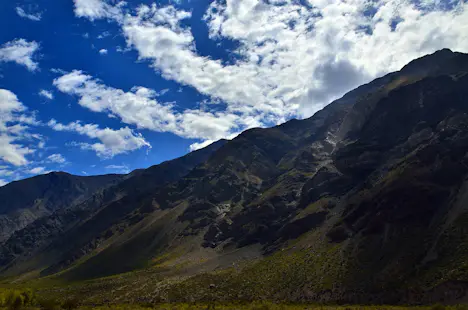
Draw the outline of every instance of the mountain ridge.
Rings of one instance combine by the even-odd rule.
[[[152,166],[143,171],[136,171],[122,177],[119,182],[102,191],[99,191],[80,204],[63,209],[59,209],[55,212],[47,216],[40,218],[33,222],[22,230],[14,234],[5,242],[0,250],[0,262],[3,269],[7,268],[18,256],[23,254],[32,255],[31,251],[48,246],[50,242],[54,242],[56,237],[72,229],[77,225],[81,225],[110,205],[128,196],[137,196],[149,188],[156,187],[169,182],[182,176],[200,161],[202,161],[221,145],[226,142],[223,139],[211,145],[203,150],[196,151],[188,154],[178,159],[164,162],[159,165]],[[147,180],[152,177],[152,181]]]
[[[51,173],[34,177],[20,181],[14,181],[0,188],[0,200],[2,203],[0,207],[0,214],[1,228],[0,241],[4,241],[10,236],[12,232],[25,227],[37,218],[48,215],[61,208],[80,203],[93,193],[110,185],[118,181],[123,176],[115,174],[112,174],[94,177],[76,176],[63,172],[51,172]]]

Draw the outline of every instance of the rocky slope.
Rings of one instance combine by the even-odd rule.
[[[75,255],[73,261],[97,247],[102,238],[101,234],[109,234],[108,229],[116,222],[120,220],[132,223],[142,217],[145,212],[129,214],[139,207],[139,203],[147,194],[161,186],[179,179],[185,175],[194,167],[208,158],[210,154],[224,144],[226,140],[221,140],[204,149],[190,153],[180,158],[162,163],[145,169],[134,171],[128,175],[118,177],[113,183],[102,190],[94,191],[85,198],[74,203],[67,203],[65,193],[58,188],[51,190],[55,196],[62,197],[63,205],[56,204],[54,209],[31,222],[23,228],[13,233],[0,247],[0,265],[6,275],[24,273],[46,267],[56,260],[64,250],[83,243],[83,248],[78,247],[79,253]],[[34,178],[12,183],[18,191],[27,191],[30,183],[34,181],[42,187],[47,187],[44,183],[44,176]],[[12,196],[10,205],[15,205],[19,207],[25,204],[19,194]],[[45,176],[50,177],[66,175],[72,178],[82,178],[62,173],[52,173]],[[49,191],[43,192],[37,191],[36,195],[42,199],[49,196]],[[94,182],[108,176],[86,177]],[[118,229],[125,229],[125,223]],[[9,185],[4,188],[9,190]]]
[[[136,296],[144,301],[179,300],[286,299],[296,301],[384,302],[443,301],[463,300],[468,290],[466,221],[467,217],[468,129],[468,55],[442,50],[411,62],[400,71],[385,76],[352,91],[308,119],[290,121],[274,128],[249,130],[218,148],[192,166],[166,182],[154,183],[153,173],[142,179],[142,171],[109,190],[109,202],[90,209],[94,210],[43,246],[16,253],[15,245],[27,243],[31,231],[44,231],[31,225],[13,235],[0,250],[4,275],[20,275],[27,271],[36,271],[36,276],[50,276],[61,281],[96,279],[97,287],[105,281],[98,278],[138,269],[145,270],[148,277],[128,277],[135,285],[117,281],[122,287],[102,294],[114,300],[122,297],[111,295],[124,287],[131,291],[125,298]]]
[[[51,214],[55,211],[81,203],[97,191],[120,181],[123,176],[119,175],[108,175],[88,177],[84,177],[76,176],[61,172],[56,172],[38,176],[29,179],[13,182],[0,188],[0,242],[7,240],[14,232],[23,228],[38,218]]]

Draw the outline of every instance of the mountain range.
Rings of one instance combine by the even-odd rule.
[[[55,172],[11,183],[0,188],[0,273],[4,282],[37,286],[51,294],[75,295],[88,302],[117,301],[141,301],[272,300],[359,303],[459,302],[468,300],[468,178],[468,55],[444,49],[410,62],[399,71],[381,77],[346,94],[309,118],[289,121],[276,127],[249,129],[230,141],[221,140],[185,156],[125,175],[81,177]]]

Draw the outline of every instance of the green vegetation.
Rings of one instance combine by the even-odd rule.
[[[29,307],[38,305],[38,301],[35,293],[31,290],[2,289],[0,292],[0,306],[4,308],[13,309],[20,309],[24,307]]]
[[[246,301],[265,300],[281,301],[286,300],[295,301],[315,299],[312,292],[318,292],[332,289],[333,283],[338,283],[339,277],[343,275],[339,258],[340,245],[329,245],[316,251],[304,250],[296,251],[286,250],[278,252],[271,256],[250,264],[239,270],[233,268],[209,274],[201,274],[167,287],[167,290],[159,295],[170,301],[201,301],[205,300],[220,301],[229,301],[242,300]]]
[[[101,310],[127,310],[134,309],[139,310],[148,309],[171,310],[209,310],[213,309],[224,310],[233,310],[237,309],[254,310],[337,310],[403,310],[407,309],[418,310],[468,310],[468,305],[458,305],[446,306],[438,304],[431,306],[395,306],[381,305],[377,306],[373,305],[369,306],[356,305],[350,306],[341,306],[299,303],[295,304],[291,303],[276,303],[267,301],[241,302],[222,303],[218,302],[192,303],[153,303],[117,304],[107,303],[95,305],[86,304],[82,304],[76,299],[67,299],[60,301],[54,299],[42,297],[29,289],[20,290],[16,289],[0,289],[0,309],[13,309],[18,310],[22,309],[37,310],[41,309],[48,310],[71,310],[75,309],[80,310],[90,309]]]
[[[30,289],[4,289],[0,289],[0,309],[34,309],[57,310],[62,310],[60,309],[68,310],[77,309],[81,306],[78,300],[72,298],[68,298],[61,301],[51,298],[44,296],[38,295],[37,292]]]
[[[447,306],[438,305],[434,306],[420,306],[416,307],[394,306],[359,306],[328,306],[312,304],[288,304],[265,302],[256,302],[252,303],[248,303],[218,304],[214,303],[208,304],[183,304],[179,303],[175,304],[161,304],[149,306],[126,305],[110,306],[99,306],[94,308],[84,307],[79,309],[89,309],[108,310],[113,309],[117,310],[144,309],[173,310],[254,310],[404,310],[408,309],[417,310],[464,310],[468,309],[468,306],[463,305]]]
[[[266,300],[279,302],[313,300],[312,292],[319,292],[333,288],[334,283],[338,283],[345,274],[340,244],[330,244],[325,240],[321,241],[317,239],[321,233],[318,231],[304,236],[289,246],[266,258],[236,264],[229,268],[207,273],[197,274],[193,276],[188,275],[182,266],[179,274],[168,275],[167,272],[162,274],[160,264],[145,269],[98,279],[76,282],[67,284],[56,281],[52,278],[30,281],[24,284],[38,289],[38,295],[53,297],[59,300],[64,300],[71,297],[81,301],[85,304],[101,304],[105,303],[120,304],[175,302],[204,302],[209,301],[228,302]],[[166,255],[161,261],[170,257]],[[303,248],[306,243],[308,248]]]

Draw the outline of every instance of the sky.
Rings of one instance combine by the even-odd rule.
[[[413,59],[443,48],[468,53],[468,2],[448,0],[381,1],[371,0],[140,0],[16,0],[0,2],[0,185],[23,178],[59,170],[79,175],[126,173],[184,155],[222,138],[231,139],[247,128],[273,126],[294,118],[306,118],[352,89],[375,78],[399,69]]]

